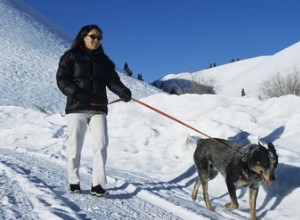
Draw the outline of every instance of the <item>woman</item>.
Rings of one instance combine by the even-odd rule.
[[[106,182],[106,177],[105,166],[107,158],[108,136],[106,115],[108,111],[107,105],[108,101],[106,91],[106,86],[124,101],[127,102],[131,100],[131,92],[120,80],[113,63],[105,54],[101,45],[101,41],[103,37],[101,29],[96,25],[88,25],[81,28],[74,40],[71,47],[60,59],[59,65],[56,76],[58,88],[67,98],[66,110],[69,133],[68,162],[68,178],[71,193],[80,193],[80,183],[79,172],[81,152],[87,128],[89,128],[94,139],[93,152],[92,186],[90,192],[92,195],[100,197],[108,194],[102,187]]]

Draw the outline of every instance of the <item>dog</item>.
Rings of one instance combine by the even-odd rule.
[[[275,180],[275,172],[278,162],[278,156],[275,148],[272,143],[268,143],[268,148],[263,147],[260,143],[256,144],[238,145],[223,139],[209,138],[207,139],[199,139],[194,154],[194,162],[198,175],[192,193],[192,199],[195,201],[197,197],[199,186],[202,185],[203,191],[203,197],[207,208],[213,211],[213,208],[209,199],[208,188],[208,182],[216,177],[219,171],[225,179],[225,180],[231,201],[224,206],[231,210],[239,208],[236,193],[236,187],[249,187],[249,194],[250,216],[251,220],[256,220],[256,200],[259,188],[263,180],[269,185]]]

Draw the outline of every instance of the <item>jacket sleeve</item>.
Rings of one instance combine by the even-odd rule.
[[[115,67],[113,63],[109,64],[111,65],[110,70],[111,68],[111,76],[109,81],[108,82],[107,86],[109,89],[110,90],[117,95],[122,99],[128,99],[129,96],[131,100],[131,93],[130,89],[125,86],[121,81],[119,76],[115,70]]]
[[[58,87],[62,93],[68,97],[72,98],[77,89],[77,85],[74,83],[73,76],[73,62],[69,54],[64,54],[60,59],[58,68],[56,76],[57,83]]]

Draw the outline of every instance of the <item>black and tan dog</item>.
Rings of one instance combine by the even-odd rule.
[[[270,185],[271,181],[275,180],[275,172],[278,162],[278,157],[274,145],[271,143],[268,144],[268,149],[264,147],[260,144],[238,145],[226,140],[210,138],[208,139],[199,139],[197,143],[197,147],[194,154],[194,161],[198,173],[192,194],[192,199],[196,201],[199,186],[202,185],[203,191],[203,198],[208,209],[213,210],[213,208],[210,202],[208,192],[208,181],[216,177],[219,171],[225,179],[225,180],[231,201],[225,205],[229,210],[237,209],[239,205],[237,200],[236,191],[236,187],[249,186],[249,193],[250,215],[252,220],[256,220],[256,200],[259,188],[263,179],[267,185]]]

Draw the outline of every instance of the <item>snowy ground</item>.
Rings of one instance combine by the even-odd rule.
[[[108,118],[110,142],[107,167],[108,183],[106,187],[110,194],[107,198],[95,198],[89,195],[91,183],[91,146],[92,142],[89,132],[85,141],[81,169],[81,186],[84,192],[80,195],[71,195],[68,191],[66,168],[66,155],[68,131],[63,111],[65,99],[56,88],[55,73],[58,59],[65,46],[65,42],[52,29],[41,22],[41,18],[30,10],[21,0],[0,0],[0,27],[9,37],[1,34],[0,55],[0,84],[1,88],[0,105],[0,219],[153,219],[249,219],[248,189],[238,189],[240,208],[229,212],[223,205],[230,200],[221,174],[209,184],[210,197],[216,212],[206,210],[200,190],[198,198],[194,203],[191,199],[191,193],[196,174],[192,158],[197,138],[206,138],[201,135],[133,101],[126,103],[120,102],[110,105]],[[300,214],[298,207],[300,191],[300,151],[298,138],[300,134],[300,98],[293,95],[261,101],[256,98],[244,98],[227,95],[187,95],[177,96],[167,95],[146,84],[122,75],[123,82],[132,89],[134,97],[152,106],[177,118],[211,136],[224,138],[241,143],[260,142],[264,144],[270,141],[275,145],[279,158],[279,165],[277,169],[277,180],[268,188],[263,182],[257,200],[257,214],[260,219],[298,219]],[[50,40],[37,45],[36,36]],[[110,101],[115,100],[114,96],[110,95]],[[236,65],[232,65],[232,73]]]
[[[223,206],[229,198],[223,179],[220,175],[210,183],[210,194],[216,213],[206,210],[201,193],[195,203],[190,197],[196,173],[193,166],[192,155],[195,148],[195,138],[201,136],[174,122],[133,102],[128,103],[118,103],[111,106],[109,118],[110,142],[108,164],[109,183],[107,187],[111,195],[106,199],[94,198],[88,195],[91,176],[91,138],[87,135],[81,172],[83,195],[70,195],[67,189],[66,167],[67,129],[65,118],[60,114],[49,114],[35,110],[12,106],[0,106],[0,122],[1,126],[0,139],[0,179],[1,185],[0,194],[1,202],[0,219],[42,219],[46,216],[52,219],[218,219],[247,219],[249,210],[247,191],[238,189],[240,208],[232,212],[226,210]],[[264,219],[295,219],[299,213],[293,204],[299,200],[300,174],[299,150],[296,140],[299,134],[300,98],[293,96],[284,97],[263,102],[253,99],[231,98],[219,96],[208,96],[185,95],[180,97],[157,94],[141,100],[168,113],[213,136],[227,138],[240,142],[272,141],[277,148],[280,162],[277,172],[277,179],[270,187],[262,186],[258,198],[258,216]],[[288,103],[294,103],[294,108],[289,108]]]

